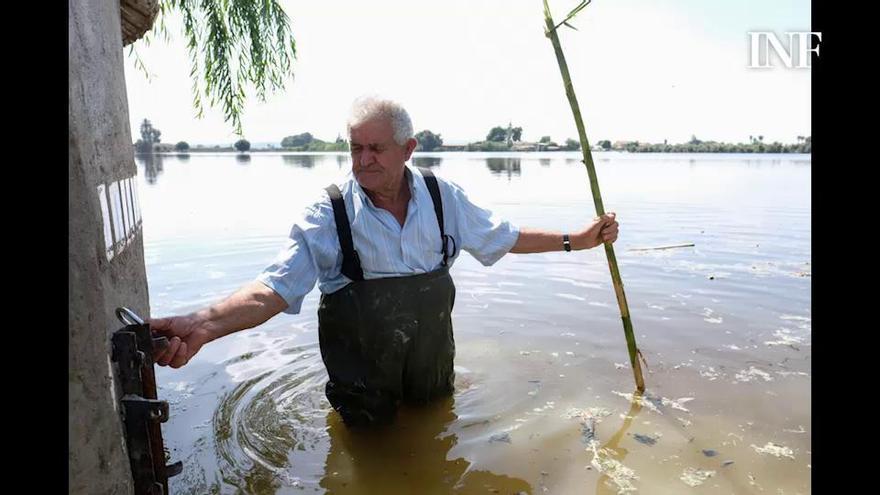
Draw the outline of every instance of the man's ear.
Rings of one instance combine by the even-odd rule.
[[[405,148],[406,152],[405,161],[410,159],[411,156],[418,144],[418,142],[415,138],[411,138],[406,141]]]

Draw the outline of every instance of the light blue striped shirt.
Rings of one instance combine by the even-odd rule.
[[[404,276],[434,271],[442,265],[440,230],[430,193],[419,170],[406,164],[405,175],[412,193],[407,209],[407,216],[402,227],[390,212],[375,206],[350,172],[339,185],[350,223],[354,247],[359,256],[365,279]],[[321,199],[306,208],[300,218],[294,224],[283,248],[274,261],[256,278],[280,295],[289,305],[284,313],[298,314],[304,298],[319,280],[319,290],[326,294],[335,292],[352,282],[341,273],[342,257],[331,202],[324,190]],[[443,205],[445,233],[454,237],[457,251],[448,261],[450,267],[463,249],[486,266],[492,265],[509,252],[519,237],[519,227],[472,203],[461,188],[453,182],[437,177]],[[452,254],[452,241],[448,250]]]

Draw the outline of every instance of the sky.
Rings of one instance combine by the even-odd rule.
[[[306,132],[330,141],[346,133],[345,122],[353,101],[363,94],[377,94],[401,102],[409,112],[416,132],[429,128],[450,145],[483,140],[492,126],[522,126],[524,140],[536,141],[547,134],[559,142],[578,136],[550,40],[545,37],[542,0],[375,0],[367,2],[353,0],[283,1],[297,46],[294,74],[282,90],[263,101],[249,97],[242,119],[244,137],[253,143],[279,143],[283,137]],[[810,32],[810,1],[798,0],[594,0],[572,21],[578,31],[562,28],[559,33],[590,142],[625,140],[678,143],[688,141],[692,135],[702,140],[748,142],[749,136],[763,135],[766,142],[796,143],[797,137],[811,135],[810,70],[777,65],[768,69],[749,68],[749,31],[773,31],[785,42],[785,31]],[[125,73],[133,140],[139,138],[139,124],[146,117],[162,132],[162,142],[186,141],[190,144],[230,144],[238,139],[219,109],[208,110],[200,120],[194,111],[188,58],[178,17],[166,19],[172,39],[133,44],[151,77],[135,67],[135,57],[125,48]],[[560,20],[579,0],[549,0],[554,19]]]

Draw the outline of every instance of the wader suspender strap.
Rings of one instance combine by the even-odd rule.
[[[343,255],[343,259],[341,273],[353,281],[360,281],[364,280],[363,272],[357,252],[354,250],[350,227],[343,199],[340,191],[337,185],[332,184],[326,188],[329,195],[334,213],[336,228],[339,239],[340,245]]]
[[[446,267],[449,256],[447,245],[450,238],[453,240],[453,257],[456,249],[454,237],[445,235],[443,210],[441,197],[436,177],[433,174],[428,168],[418,167],[422,174],[432,198],[436,215],[438,222],[441,235],[443,259],[442,265]]]

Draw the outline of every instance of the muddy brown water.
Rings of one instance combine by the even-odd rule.
[[[615,246],[639,345],[648,363],[646,397],[632,402],[633,382],[614,293],[602,251],[507,256],[488,268],[464,254],[451,269],[458,291],[453,318],[457,346],[455,395],[424,408],[404,408],[393,426],[368,433],[347,430],[322,394],[326,377],[317,343],[317,288],[306,299],[300,316],[280,315],[261,326],[207,345],[186,368],[158,370],[159,394],[171,403],[171,419],[162,427],[171,459],[184,461],[184,472],[171,480],[172,493],[382,493],[579,493],[809,493],[811,465],[810,160],[808,155],[651,155],[604,153],[595,155],[605,206],[619,214],[622,235]],[[137,159],[151,305],[154,317],[192,311],[218,300],[250,280],[275,257],[298,209],[350,164],[341,154],[253,154],[248,162],[229,154],[192,154],[187,158],[168,155]],[[524,226],[573,230],[594,214],[585,171],[575,153],[521,154],[444,153],[417,155],[417,162],[460,184],[473,200]],[[687,243],[695,247],[650,251],[628,249]]]

